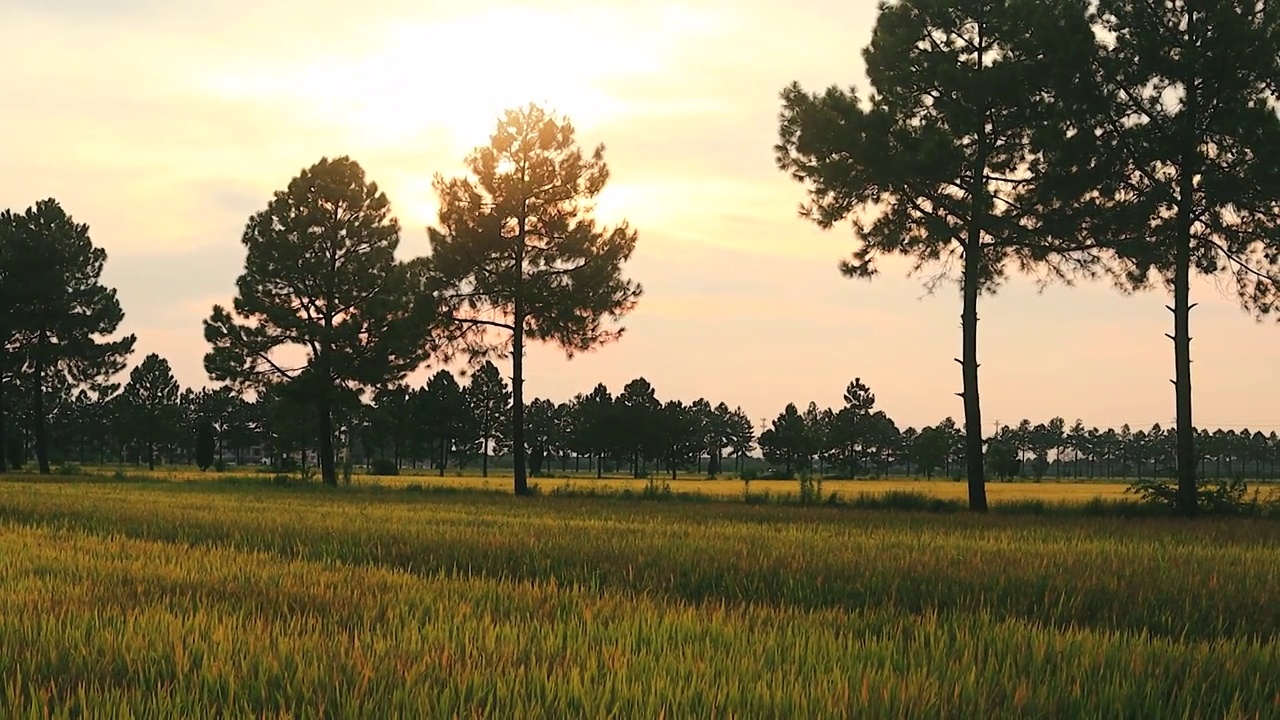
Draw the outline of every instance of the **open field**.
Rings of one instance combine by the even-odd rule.
[[[0,704],[30,716],[74,714],[89,709],[94,715],[360,717],[408,716],[588,717],[885,717],[1270,717],[1280,709],[1280,614],[1280,523],[887,513],[726,503],[623,503],[574,498],[248,487],[209,483],[81,483],[67,477],[60,483],[0,481]]]
[[[1093,499],[1123,500],[1128,483],[1117,479],[1091,481],[1047,478],[1043,481],[989,482],[987,486],[988,499],[993,503],[1033,500],[1063,503],[1083,503]],[[413,484],[428,487],[444,486],[468,489],[510,492],[512,480],[510,471],[492,470],[489,477],[481,477],[478,472],[460,473],[451,469],[443,477],[434,472],[407,469],[397,476],[375,476],[361,473],[353,474],[352,484],[358,486],[404,487]],[[896,491],[916,492],[943,499],[963,500],[967,498],[967,485],[961,481],[900,477],[880,479],[823,481],[824,496],[836,491],[845,498]],[[112,467],[86,467],[91,474],[109,476],[118,469],[128,477],[190,482],[217,480],[235,476],[264,477],[252,466],[233,468],[226,473],[203,472],[191,467],[161,467],[153,472],[132,466]],[[614,476],[598,479],[588,473],[530,479],[545,492],[566,486],[581,491],[600,490],[641,492],[648,480]],[[723,498],[744,496],[744,483],[737,479],[706,480],[703,476],[683,476],[674,481],[665,476],[655,476],[654,481],[660,485],[668,483],[673,493],[691,493]],[[751,493],[794,494],[799,490],[797,480],[752,480],[749,485]],[[1264,483],[1258,487],[1270,488],[1274,484]]]

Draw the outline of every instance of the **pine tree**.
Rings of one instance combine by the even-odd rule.
[[[422,363],[432,346],[435,305],[428,284],[426,262],[399,262],[395,257],[401,234],[387,198],[354,160],[344,156],[331,160],[325,157],[293,179],[285,190],[276,192],[266,208],[250,218],[241,239],[247,250],[244,273],[236,280],[238,293],[231,311],[218,304],[204,324],[205,339],[212,345],[204,364],[211,378],[258,391],[285,382],[298,397],[306,397],[313,406],[322,479],[326,484],[337,485],[334,448],[335,414],[343,403],[351,404],[351,394],[396,382]],[[300,355],[305,359],[299,364],[286,359]]]
[[[70,390],[121,372],[136,341],[132,334],[110,341],[125,316],[114,291],[99,282],[107,254],[91,242],[88,225],[76,223],[54,199],[42,200],[19,216],[8,211],[0,219],[0,268],[7,320],[0,329],[5,346],[0,357],[0,393],[5,375],[18,376],[29,390],[36,456],[41,474],[49,474],[49,397],[58,390]]]
[[[497,367],[491,362],[486,361],[472,375],[466,391],[467,409],[473,419],[479,440],[482,459],[482,476],[487,477],[490,452],[497,452],[508,438],[511,404],[511,392]]]
[[[1172,0],[1156,3],[1137,0],[1100,0],[1090,17],[1098,32],[1094,76],[1080,90],[1080,136],[1091,141],[1052,157],[1067,172],[1082,209],[1073,219],[1081,234],[1101,239],[1116,250],[1118,282],[1126,292],[1161,284],[1171,292],[1175,375],[1177,504],[1183,514],[1193,515],[1198,509],[1196,434],[1192,414],[1190,323],[1192,274],[1232,278],[1240,305],[1259,316],[1274,312],[1280,299],[1280,168],[1275,149],[1280,146],[1280,120],[1274,106],[1280,91],[1280,5],[1249,0]]]
[[[623,329],[606,327],[605,319],[618,320],[635,306],[642,288],[622,276],[622,265],[633,253],[638,235],[624,222],[613,229],[598,227],[592,216],[592,201],[602,191],[609,176],[602,145],[587,157],[577,145],[573,125],[533,105],[506,112],[487,145],[476,149],[466,160],[470,176],[448,180],[438,175],[433,184],[440,203],[439,228],[429,228],[432,264],[442,283],[453,330],[453,341],[474,359],[492,356],[512,358],[512,432],[516,494],[527,493],[524,429],[524,349],[527,341],[551,342],[571,356],[619,338]]]
[[[949,276],[958,278],[962,297],[962,377],[970,509],[986,511],[981,410],[978,382],[977,306],[981,292],[994,293],[1008,274],[1020,270],[1039,274],[1041,280],[1070,278],[1072,270],[1085,271],[1094,257],[1086,244],[1066,244],[1059,197],[1038,187],[1057,171],[1043,161],[1043,148],[1061,146],[1072,132],[1064,97],[1087,72],[1091,35],[1080,0],[905,0],[881,4],[871,43],[863,52],[873,93],[867,98],[833,87],[823,94],[808,94],[796,83],[784,89],[777,155],[779,166],[808,187],[810,200],[801,213],[824,229],[851,218],[858,246],[840,270],[850,278],[873,278],[880,255],[901,255],[914,259],[913,273],[932,266],[940,269],[926,284],[930,291]]]
[[[141,363],[132,369],[122,393],[127,426],[130,430],[130,439],[138,443],[139,448],[145,448],[149,469],[155,470],[155,449],[158,444],[165,444],[178,440],[181,417],[180,389],[167,360],[153,353],[146,356]]]

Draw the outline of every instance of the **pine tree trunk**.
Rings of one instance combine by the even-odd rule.
[[[151,472],[155,470],[154,453],[154,444],[150,440],[147,444],[148,468]]]
[[[524,418],[525,413],[523,388],[524,315],[523,296],[524,255],[526,236],[527,202],[518,220],[519,228],[515,251],[516,288],[513,297],[512,418],[513,444],[514,494],[525,495],[529,493],[526,469],[526,458]]]
[[[1189,313],[1193,306],[1190,302],[1190,286],[1192,207],[1194,192],[1192,159],[1197,151],[1193,145],[1185,147],[1179,182],[1178,235],[1175,259],[1174,304],[1170,309],[1174,316],[1174,333],[1172,338],[1175,348],[1176,444],[1176,460],[1178,480],[1177,503],[1179,513],[1193,517],[1198,510],[1197,493],[1195,443],[1193,422],[1189,322]],[[1185,115],[1188,125],[1189,143],[1194,140],[1196,109],[1196,89],[1192,84],[1188,86]]]
[[[482,441],[482,477],[488,478],[488,461],[489,457],[488,454],[489,438],[485,437]]]
[[[45,416],[44,397],[44,381],[43,346],[38,351],[34,369],[33,407],[35,424],[35,448],[40,474],[47,475],[51,473],[48,455],[47,420]]]
[[[977,339],[977,323],[978,277],[981,270],[980,231],[976,224],[971,223],[969,240],[965,249],[965,267],[963,283],[962,333],[963,355],[961,360],[963,380],[963,398],[965,417],[965,450],[970,511],[986,512],[988,507],[985,489],[982,425],[978,382]]]
[[[1177,419],[1176,461],[1178,480],[1177,501],[1179,512],[1189,516],[1195,515],[1197,509],[1196,492],[1196,468],[1192,419],[1191,374],[1189,324],[1189,278],[1190,254],[1189,215],[1186,229],[1189,233],[1179,240],[1176,262],[1173,315],[1174,313],[1174,333],[1172,337],[1175,347],[1175,388]]]
[[[319,462],[323,484],[334,487],[338,485],[334,456],[331,407],[329,397],[329,388],[325,387],[322,391],[318,404],[319,426]],[[304,447],[302,455],[305,464],[306,451]]]
[[[4,403],[5,399],[5,379],[3,373],[0,371],[0,474],[4,474],[8,466],[8,433],[6,423],[6,408]],[[0,368],[2,368],[4,360],[0,354]]]

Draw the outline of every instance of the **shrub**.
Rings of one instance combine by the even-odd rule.
[[[399,475],[399,467],[395,461],[387,458],[377,458],[372,461],[370,465],[370,474],[376,476],[394,476]]]
[[[1233,515],[1250,514],[1252,504],[1246,499],[1247,485],[1243,479],[1238,477],[1233,479],[1218,479],[1211,483],[1201,483],[1196,488],[1196,500],[1198,508],[1204,513]],[[1124,492],[1138,495],[1143,502],[1171,510],[1178,509],[1178,487],[1172,482],[1153,478],[1134,480]]]

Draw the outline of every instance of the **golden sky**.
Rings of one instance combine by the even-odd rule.
[[[405,254],[425,252],[425,225],[434,220],[431,176],[458,173],[466,151],[485,140],[500,110],[534,100],[570,116],[585,146],[605,142],[613,179],[599,206],[605,220],[627,217],[641,233],[629,270],[647,289],[621,342],[569,362],[547,347],[530,350],[528,392],[561,400],[603,381],[614,391],[643,374],[663,398],[741,404],[757,422],[791,402],[838,406],[845,384],[860,375],[900,426],[930,424],[949,414],[959,419],[959,295],[948,286],[930,297],[893,262],[873,282],[843,280],[835,267],[851,245],[848,229],[820,232],[795,216],[804,192],[772,164],[779,90],[788,82],[865,86],[860,55],[874,22],[875,0],[703,0],[698,2],[343,0],[5,0],[0,19],[0,207],[21,208],[55,196],[109,253],[105,281],[117,287],[141,356],[154,350],[168,358],[183,385],[203,385],[201,321],[215,302],[229,302],[244,257],[239,239],[245,220],[301,169],[323,156],[352,155],[387,192],[403,224]],[[979,309],[985,423],[1079,417],[1095,425],[1168,423],[1173,415],[1170,317],[1159,293],[1124,298],[1102,283],[1038,293],[1030,282],[1015,282]],[[1280,328],[1251,321],[1209,282],[1195,289],[1193,365],[1197,425],[1280,429]]]

